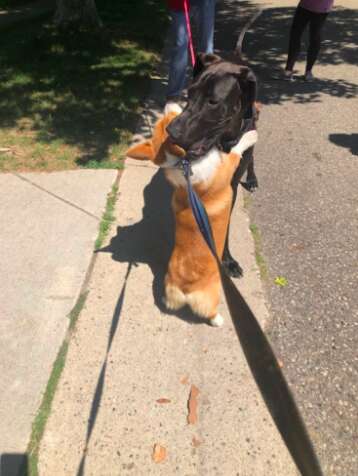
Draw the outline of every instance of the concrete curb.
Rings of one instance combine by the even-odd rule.
[[[93,248],[98,232],[98,218],[106,208],[107,194],[120,177],[119,173],[108,171],[103,172],[91,171],[79,171],[48,174],[0,174],[4,195],[2,218],[7,225],[1,235],[4,254],[3,269],[6,273],[1,286],[7,298],[2,309],[1,355],[2,371],[1,411],[2,429],[0,436],[0,451],[5,455],[17,453],[19,461],[11,461],[14,466],[22,463],[31,430],[31,424],[39,406],[41,415],[40,427],[43,423],[45,401],[46,412],[49,403],[48,392],[42,397],[46,385],[54,388],[54,364],[63,353],[63,345],[68,341],[69,329],[73,324],[74,314],[87,288],[96,258]],[[31,457],[37,446],[32,443],[39,437],[39,423],[33,425],[31,451],[27,452]],[[6,470],[9,463],[4,456],[2,470]]]

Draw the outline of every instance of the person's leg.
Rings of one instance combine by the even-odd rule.
[[[171,24],[170,35],[172,44],[170,53],[169,74],[167,93],[167,99],[168,99],[180,96],[185,85],[186,74],[186,70],[188,62],[188,38],[186,26],[185,16],[184,12],[171,10]]]
[[[301,7],[297,7],[293,20],[290,32],[288,54],[288,56],[285,70],[292,73],[294,65],[297,60],[300,50],[301,43],[301,39],[303,32],[306,27],[310,17],[309,12]]]
[[[213,53],[214,45],[214,38],[215,16],[215,6],[216,0],[194,0],[192,3],[197,10],[197,16],[199,36],[198,48],[198,52],[203,53]]]
[[[321,42],[321,33],[323,25],[327,17],[328,13],[312,13],[312,17],[310,22],[309,41],[309,46],[307,54],[306,75],[309,79],[313,78],[312,73],[312,69],[317,59],[320,48]]]

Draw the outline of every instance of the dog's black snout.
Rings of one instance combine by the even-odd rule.
[[[175,123],[178,121],[174,120],[168,125],[166,130],[171,140],[176,144],[180,146],[181,146],[180,141],[181,134],[180,131],[180,127]]]
[[[187,118],[184,112],[177,117],[167,126],[166,130],[172,142],[185,150],[190,144],[188,140],[187,133]]]

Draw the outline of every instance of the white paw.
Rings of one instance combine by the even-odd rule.
[[[256,130],[252,130],[243,134],[243,135],[237,145],[232,148],[231,152],[233,152],[242,156],[243,153],[248,149],[254,145],[255,145],[258,139],[258,135]]]
[[[166,115],[172,112],[174,112],[178,114],[181,114],[182,110],[181,106],[179,104],[175,102],[170,101],[165,105],[164,110],[164,115]]]
[[[214,318],[209,320],[210,325],[214,327],[222,327],[224,323],[224,319],[222,315],[218,313]]]

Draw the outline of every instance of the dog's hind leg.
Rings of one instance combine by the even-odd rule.
[[[224,322],[224,318],[218,312],[218,307],[220,300],[220,292],[221,286],[219,276],[213,281],[203,289],[199,291],[195,291],[187,295],[187,303],[191,308],[193,312],[200,316],[208,319],[208,323],[214,327],[221,327]]]
[[[165,283],[165,297],[162,299],[167,308],[174,311],[181,308],[187,304],[187,300],[185,294],[176,286],[170,283]]]

